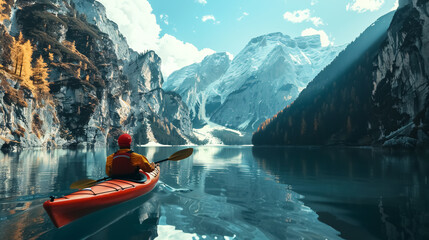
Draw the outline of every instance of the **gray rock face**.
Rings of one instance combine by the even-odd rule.
[[[155,52],[150,51],[138,56],[135,61],[130,61],[123,71],[129,79],[130,92],[129,101],[120,100],[122,106],[116,111],[118,116],[122,116],[124,119],[121,124],[125,129],[129,129],[133,132],[137,132],[143,125],[147,132],[145,135],[147,139],[139,144],[143,144],[149,141],[154,142],[159,142],[152,128],[155,123],[159,137],[160,131],[174,132],[178,138],[178,141],[163,135],[162,139],[169,141],[163,143],[174,144],[183,144],[189,142],[188,137],[192,137],[192,125],[189,116],[189,110],[177,94],[171,93],[167,93],[161,89],[163,82],[163,78],[160,70],[161,60]]]
[[[131,79],[130,84],[131,90],[133,91],[133,95],[137,96],[137,95],[148,92],[161,87],[163,83],[163,79],[162,74],[160,70],[161,58],[152,51],[150,51],[145,54],[141,54],[138,58],[130,62],[126,65],[124,69],[124,73]]]
[[[146,94],[149,104],[155,112],[160,118],[164,118],[166,123],[171,123],[177,130],[181,135],[188,136],[192,136],[192,131],[193,127],[189,117],[189,111],[185,103],[184,103],[179,95],[173,92],[166,92],[162,89],[158,88]]]
[[[0,144],[6,149],[11,150],[21,147],[103,147],[110,143],[116,146],[116,139],[123,131],[134,135],[134,144],[144,144],[151,142],[170,144],[181,144],[190,143],[193,136],[189,110],[176,93],[168,93],[162,90],[163,79],[160,68],[161,60],[153,51],[139,54],[130,49],[125,39],[120,33],[115,23],[107,19],[104,7],[99,3],[92,0],[59,1],[51,0],[52,4],[46,1],[35,2],[19,1],[15,3],[17,11],[15,15],[16,26],[20,26],[25,38],[37,43],[34,54],[42,55],[45,60],[49,58],[46,52],[48,48],[53,54],[53,60],[48,61],[50,72],[49,80],[52,98],[51,103],[41,105],[38,101],[36,106],[34,97],[29,92],[25,96],[15,97],[24,92],[15,81],[0,73],[0,115],[2,119],[0,123]],[[7,33],[3,31],[0,40],[9,44]],[[76,49],[67,49],[67,42],[74,42]],[[43,28],[48,37],[38,34]],[[86,22],[94,23],[96,27]]]
[[[75,5],[75,9],[80,13],[86,15],[86,20],[90,23],[95,25],[103,32],[107,34],[112,41],[114,45],[114,49],[118,59],[129,60],[132,56],[136,56],[136,52],[129,48],[128,44],[125,37],[121,34],[117,25],[117,24],[107,18],[105,7],[99,2],[95,0],[71,0]]]
[[[429,4],[422,1],[414,1],[413,3],[405,6],[397,11],[387,35],[387,39],[380,50],[376,60],[376,70],[374,74],[374,81],[373,98],[376,110],[379,114],[378,122],[380,131],[380,141],[387,146],[404,143],[403,145],[407,147],[411,145],[427,144],[426,138],[429,133],[427,128],[429,123],[428,113],[429,111],[429,19],[428,10]],[[409,126],[408,131],[404,131],[404,126]],[[412,141],[403,141],[410,138],[415,139]],[[386,106],[392,106],[387,109]]]
[[[19,85],[13,80],[7,78],[7,76],[0,76],[0,80],[2,83],[0,87],[0,148],[5,151],[15,151],[20,148],[31,147],[45,147],[62,145],[65,141],[60,135],[60,124],[58,120],[55,107],[48,101],[44,100],[36,102],[32,97],[31,93],[27,91],[18,91]],[[24,97],[19,95],[24,93]]]

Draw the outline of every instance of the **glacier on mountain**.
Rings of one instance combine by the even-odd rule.
[[[250,132],[256,130],[260,123],[275,114],[293,101],[312,79],[327,65],[334,59],[345,46],[335,46],[321,47],[320,35],[307,36],[292,38],[281,33],[273,33],[253,38],[237,56],[231,61],[226,53],[218,53],[208,56],[200,63],[196,63],[179,70],[170,75],[163,86],[166,91],[174,91],[179,93],[191,111],[191,117],[195,127],[202,127],[207,123],[207,119],[222,126],[246,132]]]

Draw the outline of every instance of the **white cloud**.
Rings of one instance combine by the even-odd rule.
[[[156,23],[156,16],[152,12],[152,8],[147,0],[123,0],[119,1],[113,0],[99,0],[106,8],[107,16],[118,25],[121,32],[126,37],[129,44],[132,48],[138,51],[142,51],[156,48],[161,30],[160,26]]]
[[[204,5],[208,3],[207,2],[206,0],[196,0],[197,2]]]
[[[284,19],[285,19],[291,22],[295,23],[299,23],[304,21],[310,18],[310,10],[308,9],[304,9],[306,10],[298,10],[293,12],[287,12],[283,15]]]
[[[168,15],[161,14],[160,17],[160,19],[165,23],[163,24],[169,25],[169,19]]]
[[[310,20],[315,26],[324,25],[322,20],[320,19],[322,18],[316,17],[311,17]]]
[[[346,10],[349,11],[355,11],[361,13],[368,11],[374,11],[379,10],[384,3],[384,0],[353,0],[352,2],[347,4],[346,6]]]
[[[216,18],[212,15],[206,15],[202,17],[201,20],[201,21],[205,22],[209,21],[213,21],[213,23],[219,23],[219,21],[216,22]]]
[[[305,21],[307,22],[311,22],[316,26],[323,25],[323,21],[318,17],[311,17],[310,11],[309,9],[305,9],[303,10],[299,10],[292,12],[288,12],[284,13],[283,18],[288,21],[295,23],[300,23]]]
[[[392,10],[391,8],[390,11],[397,10],[397,9],[399,6],[399,0],[396,0],[393,7],[392,6]]]
[[[202,61],[205,56],[215,53],[215,51],[207,48],[199,50],[192,44],[183,42],[168,34],[165,34],[160,40],[158,48],[155,52],[162,57],[163,67],[162,72],[167,76],[176,70],[193,63]]]
[[[201,61],[206,56],[215,52],[210,49],[204,49],[200,50],[190,43],[186,43],[177,39],[173,36],[169,35],[160,36],[161,28],[157,23],[156,17],[152,12],[152,8],[148,0],[99,0],[106,8],[107,16],[118,25],[121,32],[127,39],[129,46],[138,52],[142,52],[148,50],[153,50],[162,58],[162,71],[165,78],[174,71],[193,63]],[[163,20],[168,15],[164,15],[160,18]]]
[[[240,21],[245,17],[249,15],[249,13],[245,12],[243,12],[241,16],[238,18],[236,19],[239,21]]]
[[[311,6],[313,6],[318,3],[318,0],[311,0]]]
[[[304,30],[303,30],[301,34],[301,36],[305,36],[318,35],[320,36],[321,46],[324,47],[331,45],[333,45],[333,42],[330,41],[328,35],[322,30],[316,30],[312,28],[308,28]]]

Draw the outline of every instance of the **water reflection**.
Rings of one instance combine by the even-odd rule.
[[[43,151],[32,150],[10,155],[0,155],[0,239],[119,239],[301,239],[340,239],[339,235],[347,239],[428,239],[427,229],[429,212],[427,175],[429,171],[428,154],[392,154],[365,149],[313,149],[230,147],[196,147],[193,155],[188,159],[177,162],[166,162],[161,165],[161,184],[148,195],[90,215],[59,229],[55,228],[41,206],[50,194],[62,195],[71,192],[68,188],[69,184],[79,179],[88,178],[98,179],[104,177],[105,157],[115,149],[102,149],[91,151],[75,151],[65,150]],[[183,147],[141,147],[134,150],[154,161],[164,159]]]
[[[106,155],[106,150],[92,151],[75,151],[58,149],[53,151],[28,150],[13,154],[7,155],[0,155],[0,183],[0,199],[12,197],[17,197],[25,200],[25,197],[44,197],[48,194],[54,192],[62,192],[68,189],[69,184],[77,180],[90,177],[100,177],[104,175],[104,170]]]
[[[137,219],[136,224],[142,227],[142,231],[131,231],[130,237],[145,236],[149,239],[155,238],[158,219],[159,205],[156,199],[149,196],[142,197],[122,205],[113,207],[106,211],[98,212],[60,229],[55,228],[41,206],[50,194],[64,195],[73,191],[68,188],[71,183],[80,179],[89,178],[95,179],[104,177],[106,155],[114,151],[109,149],[99,149],[91,151],[76,151],[59,149],[54,151],[30,150],[14,154],[0,155],[0,235],[1,239],[38,239],[79,239],[83,238],[110,239],[118,239],[113,237],[106,238],[102,236],[120,236],[121,232],[114,234],[115,230],[129,226],[131,219]]]
[[[59,229],[55,229],[41,206],[44,200],[53,193],[60,195],[70,193],[68,187],[71,182],[85,178],[97,179],[104,176],[105,157],[114,150],[77,151],[57,150],[48,152],[40,151],[28,151],[13,155],[3,155],[0,167],[0,176],[3,183],[0,189],[1,218],[0,223],[0,234],[2,238],[13,239],[79,239],[83,238],[94,239],[220,239],[283,239],[288,238],[327,239],[337,239],[338,232],[327,225],[318,221],[316,213],[301,202],[302,196],[264,172],[254,160],[251,148],[205,147],[198,147],[189,159],[178,162],[165,162],[161,167],[161,185],[149,195],[92,214]],[[134,149],[154,161],[164,159],[181,148],[170,147],[157,148],[150,147]]]
[[[427,202],[429,195],[427,179],[429,171],[429,157],[427,153],[392,153],[376,150],[364,149],[276,148],[255,148],[251,151],[262,169],[274,176],[281,183],[291,184],[294,190],[305,196],[304,202],[319,214],[321,220],[341,231],[341,236],[350,239],[429,239],[429,234],[427,227],[429,223],[429,206]]]
[[[194,234],[212,239],[297,239],[301,238],[310,239],[338,239],[336,231],[327,225],[317,221],[317,215],[300,201],[301,196],[286,187],[287,185],[275,182],[272,178],[260,170],[253,158],[251,148],[247,147],[240,148],[234,147],[198,147],[189,162],[185,161],[178,163],[170,163],[168,170],[164,171],[162,180],[169,185],[192,189],[194,191],[183,194],[177,193],[163,200],[161,219],[165,219],[165,224],[175,226],[175,231],[182,231],[188,234]]]

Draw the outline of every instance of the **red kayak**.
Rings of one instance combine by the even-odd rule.
[[[160,170],[158,166],[154,171],[147,173],[141,172],[146,175],[147,179],[144,183],[139,183],[131,180],[115,179],[101,182],[89,188],[85,188],[73,193],[60,198],[52,199],[44,202],[43,206],[56,227],[62,227],[77,219],[101,209],[135,198],[148,193],[155,187],[159,177]]]

